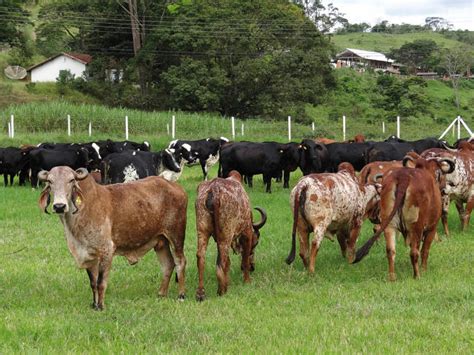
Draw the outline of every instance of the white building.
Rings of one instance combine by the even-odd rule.
[[[344,51],[336,55],[336,68],[349,67],[361,69],[368,67],[372,68],[376,70],[385,71],[395,74],[399,74],[399,69],[400,65],[395,63],[393,59],[388,58],[383,54],[378,52],[362,50],[358,49],[346,48]]]
[[[87,65],[92,61],[92,57],[88,54],[70,53],[63,52],[49,58],[44,61],[33,66],[27,69],[28,79],[31,82],[55,82],[58,77],[61,70],[68,70],[77,77],[82,77]]]

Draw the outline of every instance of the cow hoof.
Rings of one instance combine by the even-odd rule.
[[[94,310],[97,311],[102,311],[104,310],[104,306],[102,305],[95,305]]]
[[[204,293],[204,292],[200,293],[197,293],[196,296],[196,301],[201,302],[205,300],[206,298],[205,294]]]
[[[185,294],[179,294],[178,297],[178,301],[183,302],[185,299]]]
[[[396,274],[392,273],[390,273],[388,277],[388,279],[391,283],[392,282],[396,281]]]

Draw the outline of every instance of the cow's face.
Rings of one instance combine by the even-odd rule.
[[[51,193],[53,196],[53,212],[60,214],[67,213],[71,211],[75,214],[78,210],[77,205],[80,204],[83,198],[78,182],[79,181],[87,177],[88,173],[87,169],[81,168],[75,171],[68,167],[62,166],[52,168],[49,172],[44,170],[38,174],[38,178],[42,181],[46,183],[45,187],[40,196],[39,201],[40,208],[46,212],[51,199]]]
[[[165,150],[162,155],[162,162],[164,167],[174,172],[180,172],[181,168],[177,161],[176,157],[176,153],[175,149],[170,148],[172,149],[165,149]]]
[[[176,160],[179,162],[183,159],[189,164],[195,163],[199,158],[199,153],[196,151],[192,150],[191,146],[186,143],[181,145],[176,151]]]

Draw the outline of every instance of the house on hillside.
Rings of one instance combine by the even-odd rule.
[[[93,59],[90,55],[86,54],[63,52],[49,58],[40,63],[34,65],[27,69],[28,81],[33,82],[54,82],[58,77],[61,70],[68,70],[77,77],[82,77],[87,66]]]
[[[347,48],[342,53],[337,54],[335,59],[336,63],[336,68],[349,67],[356,69],[363,70],[366,68],[371,68],[377,71],[381,71],[393,74],[399,74],[400,65],[395,63],[393,59],[388,58],[383,54],[378,52]]]

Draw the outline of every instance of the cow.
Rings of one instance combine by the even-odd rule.
[[[362,143],[337,143],[327,144],[326,147],[327,148],[329,157],[327,167],[327,171],[332,173],[337,172],[338,166],[343,162],[347,162],[351,164],[356,171],[360,171],[366,164],[366,151],[375,143],[371,142],[366,142]]]
[[[195,164],[198,159],[198,153],[192,150],[190,144],[183,144],[176,149],[172,148],[168,148],[169,151],[174,152],[173,155],[176,161],[180,168],[180,172],[176,172],[170,169],[166,169],[161,173],[159,175],[170,181],[177,181],[180,177],[182,173],[185,166],[187,165],[191,165]]]
[[[175,172],[180,172],[180,167],[174,155],[174,150],[167,149],[156,153],[145,151],[136,151],[128,150],[118,153],[114,153],[108,154],[102,162],[101,167],[102,184],[126,183],[150,176],[157,176],[168,170]]]
[[[146,140],[142,143],[135,142],[126,140],[127,141],[113,141],[108,139],[106,140],[102,140],[94,142],[88,143],[87,144],[95,147],[98,146],[99,148],[99,153],[102,160],[108,155],[114,153],[118,153],[129,150],[142,151],[151,151],[151,145]]]
[[[216,242],[218,251],[217,262],[218,296],[227,293],[228,283],[228,275],[230,264],[229,252],[231,248],[242,256],[241,267],[244,277],[244,282],[250,282],[250,271],[254,271],[254,250],[259,241],[260,230],[265,224],[267,217],[264,209],[256,207],[262,216],[261,222],[252,223],[252,213],[249,199],[242,185],[241,176],[238,172],[232,170],[227,178],[216,178],[208,182],[202,182],[197,189],[197,197],[195,202],[197,237],[198,241],[197,252],[197,263],[199,274],[199,283],[196,293],[196,300],[201,301],[205,300],[204,279],[205,255],[209,239],[211,234]]]
[[[358,177],[361,184],[366,184],[372,181],[375,181],[379,175],[385,175],[391,170],[395,168],[399,168],[403,166],[401,161],[395,160],[393,161],[378,161],[372,162],[364,166],[360,173]]]
[[[29,155],[30,157],[31,181],[32,188],[36,188],[38,185],[38,173],[42,170],[49,170],[57,166],[68,166],[73,169],[84,168],[88,168],[90,160],[88,150],[84,147],[76,148],[78,147],[74,147],[61,150],[38,148],[31,151]]]
[[[389,281],[396,281],[396,276],[394,267],[395,251],[395,232],[400,230],[411,250],[410,255],[415,279],[420,277],[418,262],[420,252],[420,245],[423,244],[421,251],[421,260],[422,268],[426,270],[430,246],[436,235],[437,224],[441,216],[442,208],[440,188],[438,184],[442,175],[451,173],[455,167],[455,161],[445,158],[413,159],[413,156],[407,156],[403,161],[404,167],[392,170],[390,174],[383,178],[380,196],[380,215],[381,227],[357,252],[353,263],[357,263],[367,254],[374,243],[384,231],[386,242],[386,249],[389,266]],[[409,168],[409,163],[415,164],[413,168]]]
[[[299,166],[304,176],[313,173],[320,173],[325,171],[327,167],[329,159],[329,154],[325,144],[309,139],[303,139],[300,145],[300,161]]]
[[[192,165],[198,163],[200,164],[203,172],[204,180],[207,180],[208,176],[209,169],[219,161],[219,154],[221,146],[229,141],[226,137],[220,137],[220,139],[216,139],[210,138],[198,140],[174,140],[170,142],[168,148],[178,150],[181,146],[186,145],[190,146],[191,152],[194,156],[194,160],[187,165]]]
[[[67,150],[79,150],[83,148],[87,149],[89,158],[88,167],[90,171],[99,169],[102,158],[100,154],[100,148],[98,144],[94,142],[88,143],[51,143],[47,142],[45,143],[41,143],[36,147],[40,148],[60,151]]]
[[[458,143],[458,150],[448,149],[430,149],[425,151],[420,155],[424,158],[446,158],[454,160],[456,162],[454,171],[446,175],[446,183],[443,190],[443,204],[442,223],[444,228],[445,234],[449,236],[448,217],[449,204],[451,200],[455,202],[456,207],[458,211],[461,224],[461,229],[464,230],[468,227],[471,213],[474,206],[474,153],[472,145],[467,141],[462,141]]]
[[[241,175],[248,177],[259,174],[263,174],[263,180],[266,187],[266,192],[271,193],[271,179],[280,177],[282,171],[289,171],[290,167],[294,167],[298,165],[299,154],[295,154],[294,150],[297,149],[292,143],[285,144],[274,142],[265,142],[261,143],[253,142],[234,142],[222,146],[220,154],[219,173],[219,177],[227,177],[231,170],[237,170]],[[253,181],[249,178],[249,182]]]
[[[29,153],[32,148],[27,148],[23,149],[14,147],[8,147],[6,148],[0,148],[0,174],[4,174],[4,186],[8,186],[8,177],[10,177],[10,185],[14,186],[13,185],[14,181],[14,177],[18,174],[20,174],[20,178],[19,183],[20,186],[25,184],[26,176],[27,176],[26,171],[29,164]]]
[[[378,197],[375,184],[360,185],[355,175],[354,169],[350,163],[341,163],[337,173],[331,173],[313,174],[303,177],[293,189],[290,196],[290,202],[293,215],[292,243],[290,252],[286,260],[289,265],[294,261],[296,245],[296,231],[298,231],[300,243],[300,254],[304,265],[310,273],[314,273],[316,257],[322,241],[326,233],[336,234],[343,257],[347,257],[348,261],[352,262],[355,252],[355,245],[364,219],[376,205]],[[309,247],[309,236],[310,232],[314,232],[314,237]]]
[[[58,215],[64,227],[68,247],[79,268],[87,270],[93,295],[92,307],[96,310],[104,310],[104,298],[113,257],[117,255],[125,256],[131,265],[136,264],[149,250],[154,249],[161,264],[163,274],[158,296],[167,296],[171,274],[175,268],[179,287],[178,299],[185,299],[185,270],[186,260],[183,252],[186,224],[187,195],[182,187],[159,177],[151,177],[126,184],[102,185],[97,184],[85,168],[74,170],[65,166],[59,166],[47,171],[41,171],[38,178],[46,184],[39,198],[39,206],[43,212],[48,212],[48,205],[52,202],[52,211]]]

